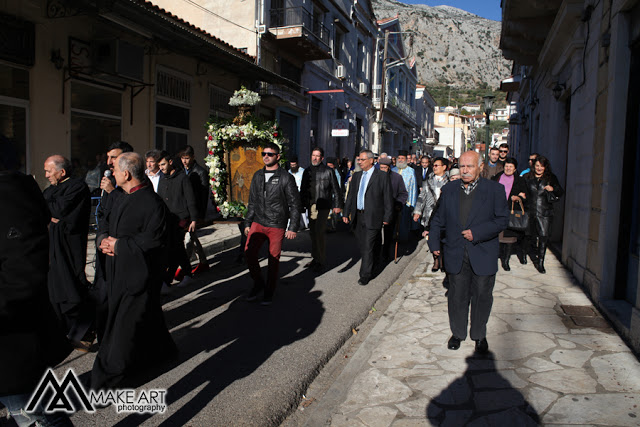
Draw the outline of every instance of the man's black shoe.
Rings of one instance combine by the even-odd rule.
[[[306,268],[312,268],[316,265],[317,265],[315,260],[313,260],[303,266]]]
[[[488,348],[488,343],[486,339],[487,338],[484,338],[480,340],[476,340],[475,349],[475,351],[479,354],[484,354],[488,353],[489,349]]]
[[[458,338],[454,336],[453,336],[449,339],[448,344],[448,349],[453,350],[458,350],[460,347],[461,340]]]
[[[366,286],[369,282],[369,281],[370,280],[361,278],[358,280],[358,284],[362,286]]]
[[[257,300],[259,295],[262,291],[264,287],[258,286],[254,286],[246,297],[245,300],[251,302],[255,301]]]
[[[315,263],[311,268],[313,272],[317,273],[321,273],[325,268],[325,267],[323,264]]]

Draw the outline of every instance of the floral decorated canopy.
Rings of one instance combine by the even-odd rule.
[[[229,200],[230,177],[228,153],[239,147],[248,148],[255,148],[262,147],[271,142],[277,144],[282,154],[285,140],[280,129],[275,121],[265,121],[251,116],[249,109],[261,101],[258,94],[243,87],[230,98],[229,105],[237,106],[239,110],[238,116],[232,120],[220,119],[210,119],[207,123],[207,136],[208,156],[204,159],[209,168],[211,189],[219,212],[225,217],[243,217],[246,212],[246,206],[241,202]],[[285,158],[281,155],[281,163],[285,163]]]

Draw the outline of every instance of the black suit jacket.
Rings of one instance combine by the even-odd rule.
[[[371,168],[372,173],[368,183],[365,195],[365,202],[364,217],[366,229],[381,229],[384,222],[388,223],[392,220],[393,210],[393,198],[390,177],[388,173],[381,172],[379,169]],[[351,181],[350,189],[345,206],[345,216],[350,218],[354,226],[356,221],[357,199],[360,183],[362,176],[362,170],[354,174]]]

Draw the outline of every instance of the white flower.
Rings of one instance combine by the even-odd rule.
[[[220,173],[220,169],[218,168],[216,168],[214,172],[215,172],[216,176],[217,175]]]

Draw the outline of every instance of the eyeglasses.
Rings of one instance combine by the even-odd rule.
[[[263,152],[262,154],[263,158],[265,156],[271,157],[275,157],[277,155],[276,153],[268,152]]]
[[[499,150],[500,153],[508,153],[508,150]]]
[[[439,164],[434,164],[433,167],[441,167],[445,165]]]

